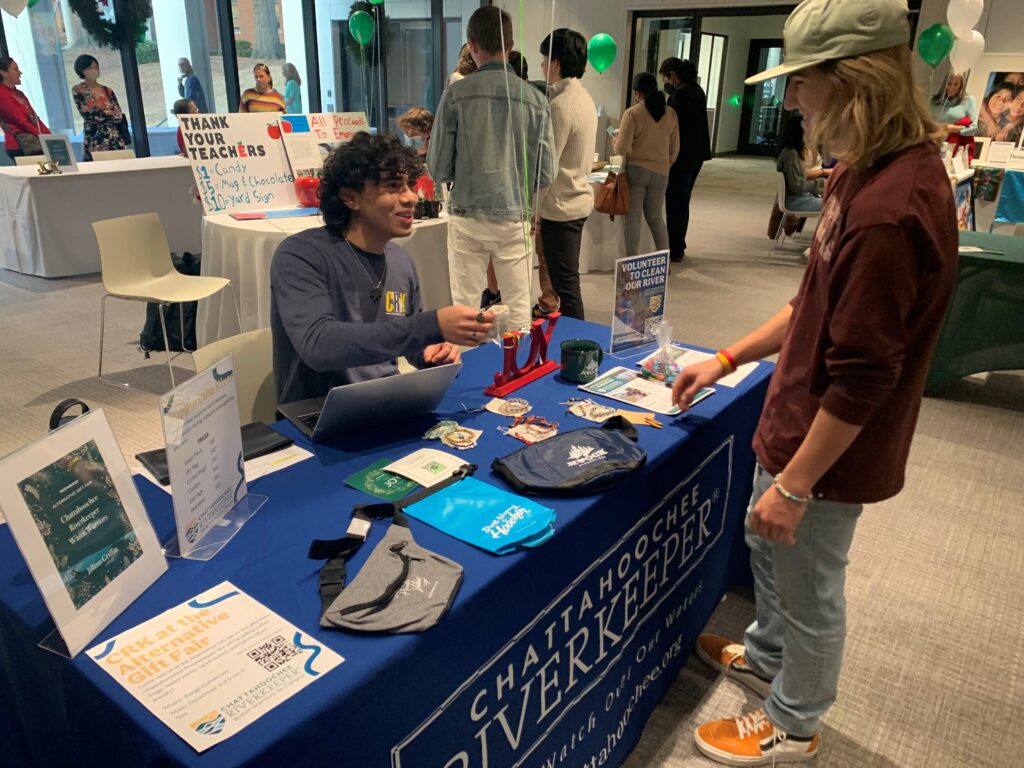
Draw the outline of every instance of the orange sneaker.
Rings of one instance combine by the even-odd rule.
[[[696,652],[699,657],[711,666],[746,686],[763,697],[767,697],[771,689],[771,680],[761,677],[745,664],[745,647],[726,638],[710,634],[702,634],[697,639]]]
[[[704,755],[717,762],[733,766],[748,766],[771,765],[812,760],[816,755],[820,739],[818,734],[808,738],[790,736],[775,728],[767,718],[763,710],[759,709],[738,718],[714,721],[698,727],[694,734],[697,747]]]

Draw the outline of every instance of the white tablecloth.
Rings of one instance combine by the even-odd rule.
[[[40,177],[36,165],[0,169],[0,266],[18,272],[46,277],[61,277],[100,272],[99,248],[90,224],[95,221],[127,215],[154,212],[161,217],[172,252],[199,251],[201,239],[201,209],[192,204],[188,190],[194,181],[187,159],[179,157],[151,157],[101,162],[81,163],[77,172]]]
[[[222,291],[199,303],[197,318],[197,341],[200,346],[243,332],[270,327],[270,265],[277,246],[289,235],[310,228],[322,226],[322,217],[314,216],[268,220],[236,221],[226,213],[204,217],[202,231],[202,274],[228,278],[242,318],[240,329],[231,296]],[[409,253],[417,269],[424,309],[435,309],[451,305],[447,257],[446,218],[415,222],[412,235],[394,240]]]

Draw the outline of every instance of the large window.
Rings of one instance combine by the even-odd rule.
[[[73,143],[81,146],[83,119],[74,106],[70,88],[81,80],[73,71],[74,60],[84,52],[98,59],[102,83],[113,89],[137,136],[144,126],[150,154],[176,153],[174,105],[184,90],[183,68],[191,75],[190,90],[201,89],[205,112],[225,112],[243,90],[254,85],[253,66],[262,62],[270,68],[276,90],[293,98],[290,111],[366,111],[375,125],[395,131],[395,119],[412,105],[435,110],[448,75],[455,67],[470,14],[486,2],[479,0],[394,0],[373,6],[365,0],[152,0],[153,15],[133,46],[138,69],[125,73],[121,51],[101,46],[83,29],[68,0],[39,0],[16,17],[0,10],[0,19],[9,51],[25,74],[21,87],[50,129],[71,135]],[[363,51],[350,34],[348,21],[353,10],[370,11],[381,28]],[[306,71],[314,46],[319,50],[318,71]],[[129,98],[129,88],[137,82],[141,98]],[[225,70],[225,59],[237,62],[230,72]],[[104,0],[107,8],[116,8],[116,0]]]

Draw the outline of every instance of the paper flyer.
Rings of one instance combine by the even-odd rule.
[[[669,271],[669,254],[667,250],[655,253],[616,259],[614,290],[615,304],[611,324],[612,328],[610,349],[612,353],[650,343],[654,338],[655,328],[663,322]]]
[[[699,363],[714,357],[714,354],[673,344],[671,348],[672,360],[682,368]],[[731,388],[738,386],[752,372],[757,368],[758,362],[751,362],[740,366],[734,372],[723,377],[714,383]],[[638,367],[642,367],[649,360],[653,359],[661,350],[657,350],[636,363]]]
[[[377,497],[390,501],[396,500],[405,496],[417,487],[417,483],[406,478],[388,471],[383,468],[392,463],[390,459],[382,458],[362,470],[347,477],[344,482],[351,487]]]
[[[680,409],[672,404],[671,397],[672,389],[661,382],[643,378],[638,371],[621,366],[613,368],[588,384],[580,385],[579,389],[591,393],[627,403],[633,406],[669,416],[675,416],[681,413]],[[715,390],[711,388],[704,388],[698,392],[690,406],[711,395]]]
[[[318,170],[324,163],[316,137],[311,128],[308,115],[283,115],[278,118],[281,131],[281,136],[293,174],[297,176],[302,175],[309,175]]]
[[[184,557],[199,548],[206,534],[219,524],[222,518],[247,495],[233,358],[229,355],[161,397],[161,413],[179,549]]]
[[[450,477],[454,471],[463,465],[465,461],[457,457],[435,449],[421,449],[384,467],[388,471],[405,477],[425,487],[430,487]]]
[[[144,706],[199,753],[236,734],[345,660],[226,581],[210,590],[86,651],[88,655]]]

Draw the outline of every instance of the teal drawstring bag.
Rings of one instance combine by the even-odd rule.
[[[470,477],[466,478],[405,508],[406,514],[460,540],[496,555],[504,555],[525,547],[535,547],[545,542],[554,534],[555,511],[523,497],[513,494]]]

